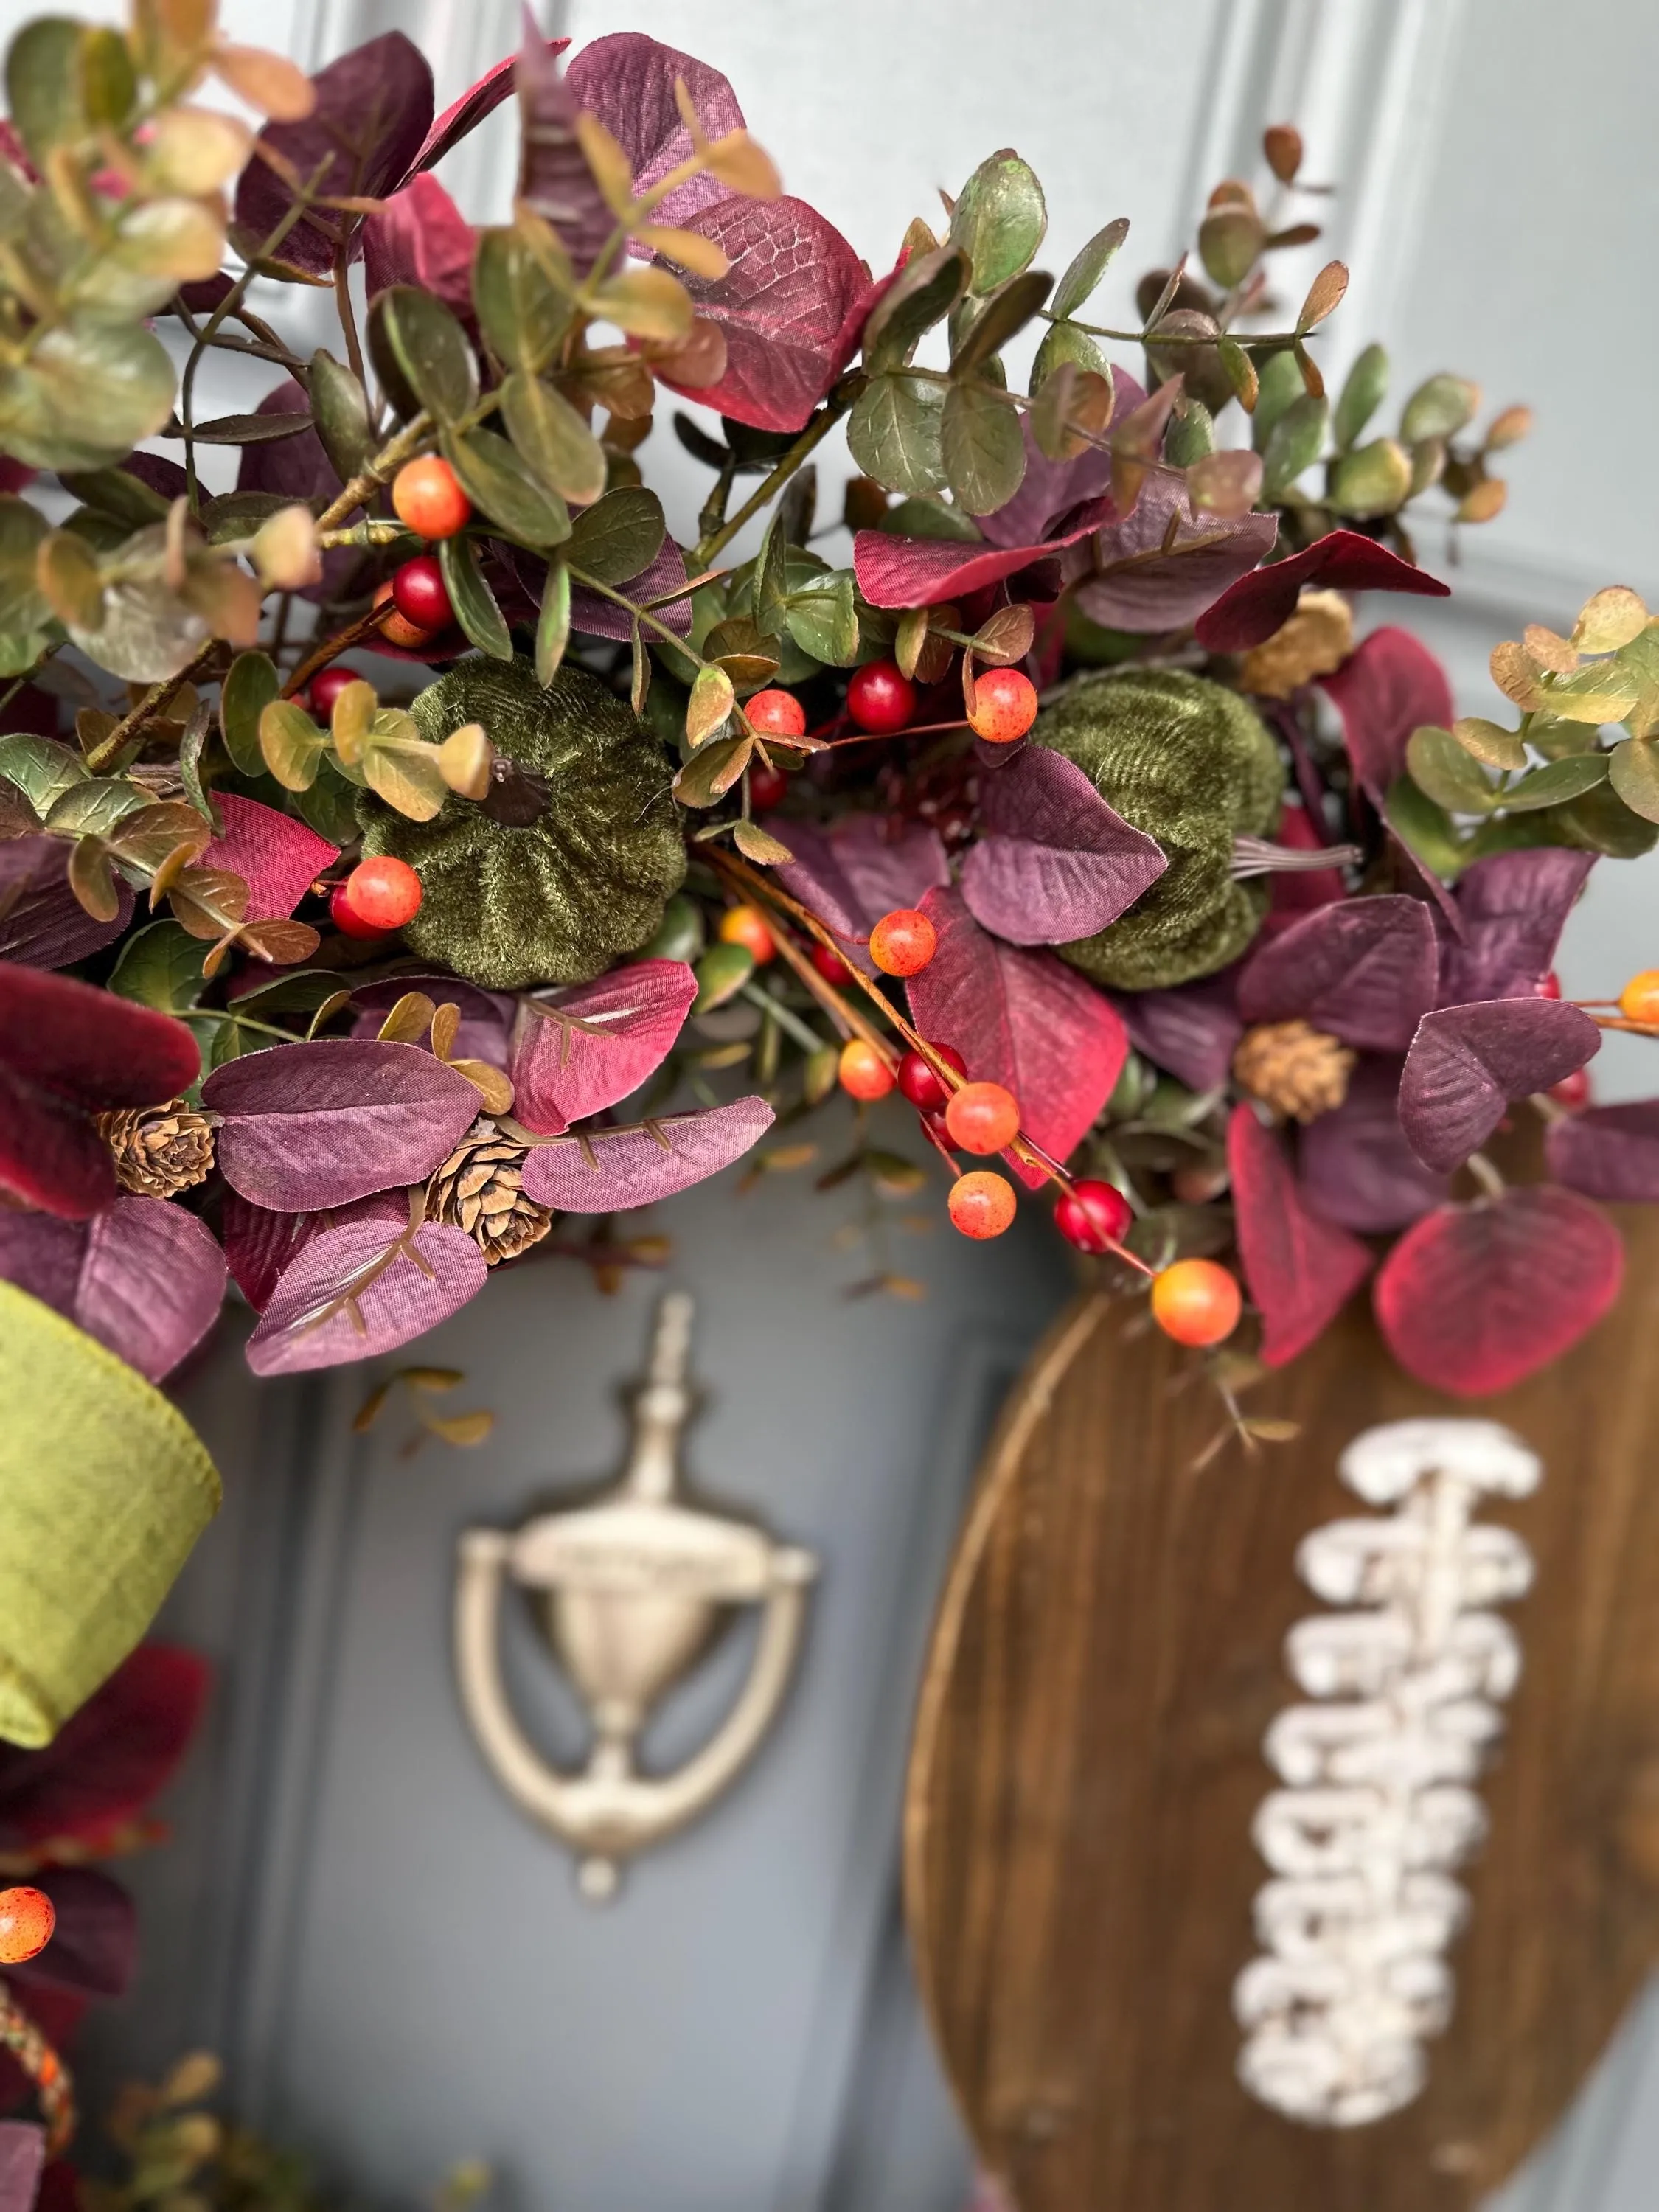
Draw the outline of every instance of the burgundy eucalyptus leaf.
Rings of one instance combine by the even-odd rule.
[[[1328,533],[1300,553],[1239,579],[1203,614],[1195,625],[1198,641],[1212,652],[1243,653],[1272,635],[1293,614],[1301,589],[1312,586],[1352,592],[1375,589],[1432,596],[1448,596],[1451,588],[1359,532],[1341,529]]]
[[[1236,1007],[1237,971],[1231,970],[1186,985],[1118,994],[1113,998],[1136,1052],[1198,1093],[1217,1089],[1226,1083],[1243,1026]]]
[[[0,2122],[0,2212],[34,2212],[45,2161],[46,2139],[44,2126],[31,2121],[10,2118]]]
[[[630,158],[634,193],[639,195],[690,158],[695,149],[676,102],[675,80],[684,80],[706,137],[716,139],[744,126],[744,118],[730,83],[719,70],[640,33],[620,33],[602,37],[587,45],[569,66],[566,82],[576,100],[602,122]],[[680,225],[690,216],[727,196],[726,188],[706,170],[677,188],[659,203],[653,219],[663,225]]]
[[[531,1150],[523,1170],[522,1186],[526,1196],[563,1212],[595,1213],[628,1210],[656,1202],[707,1180],[745,1154],[774,1122],[773,1109],[758,1097],[746,1097],[723,1107],[660,1117],[634,1127],[614,1129],[594,1127],[554,1139]]]
[[[147,1644],[138,1647],[44,1747],[33,1752],[0,1743],[0,1840],[12,1851],[58,1838],[94,1838],[137,1816],[170,1778],[191,1740],[206,1698],[210,1668],[199,1655],[174,1646]]]
[[[446,974],[410,971],[398,974],[359,988],[353,994],[356,1036],[375,1038],[386,1017],[400,999],[410,993],[422,993],[437,1006],[447,1002],[458,1006],[460,1018],[451,1054],[452,1059],[474,1058],[506,1070],[509,1055],[511,1033],[518,1003],[513,994],[491,992]]]
[[[982,836],[963,861],[962,891],[969,912],[982,927],[1017,945],[1060,945],[1092,936],[1118,918],[1165,871],[1166,858],[1153,838],[1129,824],[1103,799],[1089,776],[1068,759],[1040,745],[1030,745],[983,781],[979,805]]]
[[[678,1036],[699,988],[692,968],[682,962],[652,958],[612,970],[595,982],[565,991],[538,994],[520,1000],[507,1070],[514,1089],[514,1118],[540,1136],[555,1134],[631,1095],[662,1064]]]
[[[1571,1003],[1534,997],[1505,999],[1452,1006],[1424,1016],[1406,1058],[1398,1102],[1401,1127],[1414,1152],[1431,1169],[1446,1173],[1462,1164],[1499,1125],[1509,1102],[1545,1091],[1582,1066],[1601,1048],[1601,1031],[1589,1016]]]
[[[434,121],[411,165],[411,175],[430,169],[484,120],[514,92],[517,55],[510,55],[494,66]],[[561,55],[571,43],[566,37],[544,41],[550,57]]]
[[[210,1074],[202,1091],[204,1103],[223,1117],[217,1144],[218,1165],[226,1180],[245,1197],[276,1211],[306,1212],[345,1205],[376,1192],[422,1182],[443,1160],[478,1113],[478,1094],[465,1078],[410,1044],[346,1038],[276,1046],[229,1062]]]
[[[1022,417],[1026,466],[1018,489],[1004,506],[976,520],[982,536],[991,546],[1014,547],[1058,538],[1084,502],[1095,501],[1109,492],[1111,455],[1098,447],[1087,447],[1070,459],[1052,462],[1038,447],[1028,414]],[[1113,367],[1114,419],[1121,420],[1144,403],[1146,395],[1136,380],[1125,369]]]
[[[926,1039],[951,1046],[963,1056],[970,1079],[999,1082],[1014,1094],[1024,1133],[1056,1160],[1064,1161],[1099,1115],[1121,1072],[1129,1043],[1123,1023],[1111,1004],[1081,976],[1047,951],[1017,949],[979,927],[958,891],[935,889],[921,903],[939,933],[934,957],[908,985],[913,1020]],[[1045,1180],[1041,1171],[1011,1160],[1012,1170],[1032,1188]]]
[[[31,1878],[51,1898],[58,1917],[52,1940],[45,1950],[24,1966],[7,1970],[32,1996],[36,1990],[72,1992],[78,1996],[106,1999],[122,1996],[130,1984],[136,1957],[137,1916],[133,1900],[121,1885],[95,1868],[60,1866],[41,1869]]]
[[[996,546],[949,540],[911,538],[878,530],[860,530],[854,538],[854,568],[860,590],[870,605],[894,608],[930,605],[956,600],[1024,570],[1090,535],[1115,511],[1109,498],[1089,501],[1069,531],[1048,541]]]
[[[1261,1358],[1269,1367],[1285,1364],[1315,1341],[1369,1273],[1374,1262],[1370,1249],[1346,1231],[1315,1214],[1304,1203],[1282,1139],[1261,1124],[1250,1104],[1237,1104],[1229,1122],[1227,1152],[1240,1255],[1249,1293],[1262,1316]]]
[[[344,1209],[313,1212],[277,1212],[252,1203],[233,1189],[227,1189],[221,1206],[219,1227],[229,1273],[253,1310],[262,1312],[283,1273],[313,1237],[329,1229],[362,1219],[406,1225],[407,1201],[403,1191],[379,1194]]]
[[[1440,1208],[1405,1232],[1387,1256],[1376,1279],[1373,1299],[1382,1334],[1396,1360],[1419,1381],[1455,1395],[1474,1396],[1505,1390],[1549,1363],[1583,1336],[1611,1306],[1621,1285],[1624,1255],[1619,1234],[1595,1206],[1569,1191],[1542,1185],[1508,1189],[1499,1198]]]
[[[216,794],[223,830],[204,848],[198,864],[205,868],[227,870],[240,877],[248,886],[246,921],[289,917],[317,878],[339,858],[339,849],[293,817],[229,792]]]
[[[1066,574],[1080,575],[1075,600],[1086,617],[1105,626],[1141,632],[1182,629],[1273,549],[1279,528],[1274,516],[1253,513],[1231,520],[1191,510],[1182,478],[1156,474],[1148,478],[1131,514],[1098,531],[1089,546],[1069,557]]]
[[[1440,661],[1411,632],[1387,626],[1371,632],[1338,671],[1322,679],[1322,686],[1341,720],[1346,749],[1356,778],[1380,812],[1390,786],[1405,769],[1407,744],[1414,730],[1421,726],[1449,726],[1455,712],[1449,678]]]
[[[152,1382],[161,1381],[204,1338],[218,1316],[227,1280],[225,1256],[204,1224],[185,1209],[157,1199],[124,1195],[88,1221],[61,1220],[44,1212],[0,1212],[0,1275],[52,1307]]]
[[[836,934],[842,958],[868,975],[877,974],[866,945],[853,941],[867,936],[873,923],[895,908],[918,908],[928,890],[949,884],[951,871],[938,833],[922,825],[904,825],[896,837],[887,822],[872,816],[851,816],[826,830],[811,823],[775,817],[765,825],[790,848],[793,859],[772,871],[782,887]]]
[[[56,969],[79,961],[113,942],[131,922],[134,896],[123,880],[117,879],[118,911],[112,921],[99,921],[86,912],[69,886],[67,870],[71,847],[69,840],[52,836],[24,836],[0,842],[0,959],[42,969]]]
[[[1356,898],[1320,908],[1260,947],[1241,970],[1238,1008],[1247,1024],[1299,1018],[1359,1049],[1400,1052],[1409,1047],[1420,1018],[1437,1003],[1438,953],[1433,921],[1422,902],[1399,894]]]
[[[1299,1170],[1305,1196],[1316,1212],[1344,1227],[1363,1233],[1386,1233],[1405,1227],[1446,1200],[1448,1178],[1426,1168],[1407,1144],[1398,1117],[1401,1056],[1362,1055],[1352,1072],[1344,1103],[1302,1128],[1298,1140]]]
[[[616,588],[635,603],[647,603],[655,597],[680,590],[689,580],[683,550],[672,537],[666,537],[651,565]],[[578,586],[572,589],[571,626],[579,632],[626,642],[632,635],[632,617],[622,608],[595,592]],[[680,598],[654,610],[656,618],[683,638],[690,636],[694,619],[690,598]],[[538,579],[534,588],[538,601],[543,582]],[[522,576],[525,565],[522,556],[518,565]]]
[[[1473,1000],[1532,995],[1550,971],[1565,922],[1597,857],[1553,845],[1490,855],[1472,864],[1459,878],[1455,898],[1465,923],[1462,942],[1451,941],[1443,951],[1443,1000],[1449,1006]]]
[[[414,284],[439,299],[463,320],[472,320],[471,278],[477,235],[442,185],[429,174],[420,173],[386,201],[381,211],[367,218],[362,234],[366,285],[370,298],[396,284]]]
[[[1589,1196],[1613,1201],[1659,1202],[1659,1100],[1649,1099],[1588,1109],[1558,1121],[1548,1131],[1545,1146],[1550,1171],[1561,1182]]]
[[[398,1348],[448,1318],[484,1286],[489,1271],[477,1244],[465,1231],[453,1225],[426,1223],[410,1236],[405,1208],[389,1220],[379,1209],[357,1214],[309,1237],[273,1290],[247,1346],[248,1365],[258,1375],[294,1373],[372,1358]]]
[[[590,274],[617,226],[577,138],[574,125],[580,105],[553,50],[550,51],[526,9],[524,40],[516,61],[515,79],[520,112],[520,159],[518,198],[555,228],[580,277]]]

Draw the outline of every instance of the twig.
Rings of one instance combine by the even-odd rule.
[[[823,409],[741,507],[715,532],[700,540],[691,557],[694,568],[705,568],[789,480],[840,418],[852,408],[859,379],[844,380],[829,396]]]
[[[125,747],[152,716],[172,700],[185,685],[207,672],[220,650],[221,640],[210,637],[190,662],[173,676],[155,684],[87,756],[86,765],[89,775],[99,775],[111,766]]]

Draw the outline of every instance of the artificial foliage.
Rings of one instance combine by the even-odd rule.
[[[240,1303],[255,1372],[283,1374],[393,1352],[480,1294],[494,1269],[585,1253],[603,1283],[664,1250],[629,1217],[742,1160],[738,1188],[802,1169],[864,1193],[875,1226],[936,1183],[943,1216],[983,1239],[1033,1207],[1194,1357],[1247,1449],[1273,1439],[1247,1395],[1369,1282],[1389,1347],[1413,1374],[1463,1395],[1498,1389],[1577,1341],[1618,1292],[1620,1243],[1601,1200],[1659,1198],[1659,1100],[1598,1109],[1585,1073],[1608,1026],[1659,1036],[1659,973],[1611,974],[1578,1006],[1552,979],[1557,939],[1590,873],[1659,837],[1659,625],[1627,587],[1596,592],[1565,633],[1533,623],[1492,656],[1503,718],[1457,714],[1443,671],[1377,597],[1440,598],[1457,539],[1504,506],[1503,457],[1530,424],[1449,370],[1396,392],[1384,346],[1344,328],[1342,264],[1285,284],[1322,213],[1289,125],[1211,194],[1189,256],[1140,274],[1111,317],[1130,224],[1111,211],[1056,274],[1036,170],[1001,148],[896,235],[850,241],[784,185],[718,70],[638,33],[526,43],[439,115],[425,58],[392,30],[318,73],[225,40],[205,0],[137,0],[125,28],[46,17],[11,42],[0,188],[0,1278],[55,1364],[15,1364],[0,1485],[58,1569],[52,1684],[10,1731],[43,1735],[135,1634],[211,1486],[160,1478],[145,1560],[113,1595],[64,1559],[102,1519],[103,1438]],[[511,219],[477,228],[432,171],[473,130],[518,137]],[[699,512],[669,514],[651,482],[671,441],[706,471]],[[856,1291],[915,1290],[884,1255]],[[29,1677],[26,1606],[6,1662]]]

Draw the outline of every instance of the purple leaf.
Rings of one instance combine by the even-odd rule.
[[[236,489],[267,492],[301,504],[317,499],[331,500],[343,488],[314,429],[305,429],[290,437],[254,442],[242,447]],[[309,398],[297,381],[289,378],[261,398],[255,411],[260,415],[305,413],[309,410]]]
[[[983,538],[994,547],[1013,547],[1049,539],[1082,503],[1107,494],[1110,483],[1110,453],[1090,446],[1068,460],[1050,461],[1037,447],[1028,415],[1022,418],[1025,450],[1025,470],[1018,490],[1004,506],[976,520]],[[1114,417],[1121,420],[1144,403],[1146,394],[1126,370],[1113,367]]]
[[[611,971],[595,982],[565,991],[538,994],[520,1000],[508,1071],[514,1090],[514,1117],[538,1135],[553,1135],[629,1096],[660,1066],[675,1042],[698,990],[696,977],[689,964],[665,959],[649,959]]]
[[[478,1094],[466,1079],[413,1045],[347,1038],[276,1046],[226,1063],[203,1085],[203,1103],[223,1117],[217,1144],[218,1166],[228,1182],[245,1197],[276,1211],[304,1212],[344,1205],[375,1192],[422,1182],[441,1164],[478,1114]]]
[[[1261,1123],[1252,1105],[1240,1102],[1228,1123],[1227,1152],[1240,1255],[1250,1296],[1262,1316],[1261,1358],[1270,1367],[1285,1364],[1314,1342],[1371,1270],[1373,1255],[1357,1238],[1309,1211],[1302,1200],[1282,1139]]]
[[[1297,1144],[1300,1176],[1308,1202],[1326,1218],[1363,1234],[1390,1232],[1403,1228],[1446,1200],[1447,1178],[1427,1169],[1409,1146],[1399,1121],[1399,1091],[1402,1058],[1364,1055],[1353,1069],[1344,1103],[1302,1128]]]
[[[1501,1000],[1451,1006],[1424,1016],[1406,1059],[1400,1090],[1399,1116],[1408,1143],[1427,1166],[1444,1173],[1461,1164],[1498,1127],[1510,1102],[1546,1090],[1585,1064],[1601,1048],[1601,1031],[1587,1014],[1568,1002],[1533,998]]]
[[[515,81],[520,109],[521,145],[518,198],[555,227],[579,275],[584,278],[592,269],[617,225],[577,140],[574,125],[580,102],[526,9],[524,42],[516,61]]]
[[[404,972],[360,988],[353,994],[356,1036],[375,1038],[385,1018],[401,998],[411,992],[422,992],[437,1006],[450,1002],[459,1006],[460,1018],[451,1055],[455,1058],[477,1058],[505,1070],[509,1056],[509,1039],[519,1002],[513,994],[491,992],[442,973]]]
[[[442,185],[428,173],[419,173],[387,200],[381,211],[367,218],[362,233],[366,285],[370,297],[396,284],[411,284],[435,296],[468,323],[473,315],[471,280],[477,235]]]
[[[634,192],[637,196],[691,157],[695,149],[678,109],[674,89],[676,77],[684,80],[706,137],[719,138],[744,125],[744,117],[727,80],[717,70],[641,33],[621,32],[589,43],[570,65],[565,82],[579,104],[594,114],[623,148],[632,165]],[[706,171],[681,185],[659,203],[653,219],[665,225],[680,225],[690,216],[727,196],[724,186]]]
[[[217,1317],[227,1279],[225,1257],[204,1224],[182,1207],[148,1197],[124,1196],[88,1222],[62,1221],[43,1213],[0,1212],[0,1273],[64,1316],[154,1382],[161,1380],[201,1340]]]
[[[935,889],[921,903],[939,933],[933,961],[908,983],[915,1025],[928,1041],[950,1045],[963,1056],[970,1079],[1000,1082],[1019,1103],[1022,1131],[1054,1159],[1064,1162],[1103,1110],[1127,1057],[1127,1036],[1112,1005],[1081,976],[1048,951],[1016,949],[979,927],[958,891]],[[1011,1159],[1010,1167],[1032,1188],[1045,1180],[1041,1171]]]
[[[517,55],[510,55],[493,67],[434,121],[411,165],[411,176],[431,168],[500,106],[514,89]],[[571,41],[562,37],[545,41],[550,57],[562,54]]]
[[[1559,1181],[1589,1196],[1615,1201],[1659,1202],[1659,1100],[1650,1099],[1583,1110],[1558,1121],[1549,1130],[1545,1142],[1549,1170]]]
[[[379,1194],[338,1212],[276,1212],[256,1205],[228,1188],[221,1206],[219,1229],[230,1274],[254,1311],[262,1312],[283,1273],[313,1237],[329,1229],[360,1220],[389,1222],[401,1228],[407,1221],[407,1202],[403,1192]]]
[[[1130,515],[1097,532],[1090,547],[1072,556],[1067,570],[1085,579],[1076,588],[1077,605],[1088,617],[1104,626],[1142,633],[1183,629],[1273,549],[1278,532],[1274,516],[1253,513],[1231,520],[1192,511],[1179,477],[1150,475]]]
[[[143,451],[133,452],[121,465],[124,472],[132,475],[169,502],[188,494],[189,480],[183,465],[163,456]],[[227,291],[231,287],[228,277],[213,280],[216,285],[222,282]],[[184,287],[181,291],[188,291],[192,288]]]
[[[1338,671],[1322,679],[1322,686],[1341,719],[1346,748],[1356,777],[1380,812],[1393,781],[1405,770],[1407,744],[1415,728],[1425,725],[1449,727],[1455,714],[1449,679],[1439,660],[1411,633],[1392,626],[1372,631]]]
[[[1059,945],[1091,936],[1117,919],[1164,871],[1167,860],[1153,838],[1122,820],[1076,764],[1042,745],[1031,745],[982,780],[979,812],[983,836],[963,862],[962,891],[969,910],[982,927],[1017,945]]]
[[[52,1942],[33,1960],[7,1972],[25,1984],[104,1999],[121,1996],[131,1983],[136,1953],[137,1917],[132,1898],[114,1879],[94,1868],[56,1866],[43,1869],[32,1879],[51,1897],[58,1918]]]
[[[99,921],[86,913],[69,887],[67,871],[72,842],[64,837],[29,835],[0,842],[0,958],[39,969],[64,967],[104,948],[121,934],[132,917],[133,896],[129,886],[117,878],[118,913],[109,922]]]
[[[1116,513],[1109,498],[1090,501],[1069,532],[1052,540],[996,547],[958,541],[910,538],[877,530],[859,531],[854,536],[854,564],[859,588],[870,605],[885,607],[911,607],[942,604],[984,588],[1026,568],[1092,533],[1104,520]]]
[[[471,1237],[457,1226],[428,1223],[410,1233],[406,1218],[387,1219],[377,1212],[343,1221],[310,1237],[274,1289],[247,1346],[247,1364],[258,1375],[294,1373],[371,1358],[398,1348],[447,1319],[484,1286],[489,1271]]]
[[[1359,532],[1340,529],[1327,534],[1300,553],[1239,579],[1201,617],[1194,627],[1199,641],[1212,652],[1243,652],[1271,637],[1294,612],[1300,591],[1306,585],[1351,591],[1381,589],[1421,595],[1448,596],[1451,588]]]
[[[561,1212],[587,1213],[623,1211],[659,1201],[708,1179],[747,1152],[775,1121],[772,1108],[756,1096],[705,1111],[671,1115],[625,1128],[590,1128],[556,1138],[532,1148],[524,1167],[521,1183],[526,1196]]]
[[[666,537],[651,565],[615,588],[633,601],[641,603],[682,588],[688,580],[683,550],[672,537]],[[580,633],[627,641],[632,635],[632,617],[614,602],[578,586],[572,588],[571,626]],[[682,598],[654,609],[655,617],[682,637],[690,637],[693,618],[690,598]],[[534,595],[538,602],[543,582],[537,580]],[[543,579],[545,573],[545,563],[540,565]]]
[[[314,880],[339,857],[339,849],[295,817],[229,792],[216,794],[224,830],[204,848],[200,866],[229,871],[246,882],[249,895],[245,917],[250,921],[289,917]]]
[[[1376,1282],[1374,1301],[1379,1324],[1391,1352],[1409,1374],[1434,1388],[1466,1396],[1504,1390],[1543,1366],[1577,1340],[1611,1306],[1623,1279],[1623,1249],[1618,1233],[1594,1206],[1569,1192],[1545,1185],[1509,1188],[1498,1199],[1442,1207],[1407,1231],[1389,1253]]]
[[[885,818],[852,815],[826,830],[811,823],[775,817],[769,826],[789,848],[795,857],[773,872],[783,887],[836,935],[842,958],[868,975],[877,972],[864,943],[874,921],[897,907],[919,907],[927,890],[949,884],[950,872],[943,845],[935,831],[919,825],[903,825],[896,838]]]
[[[1443,1000],[1448,1005],[1533,994],[1551,969],[1564,924],[1597,857],[1561,847],[1547,846],[1494,854],[1474,862],[1459,878],[1455,898],[1465,924],[1463,941],[1449,943],[1443,955]]]
[[[1438,957],[1433,921],[1422,902],[1401,894],[1358,897],[1319,908],[1256,951],[1242,970],[1238,995],[1239,1010],[1247,1024],[1300,1018],[1357,1048],[1380,1052],[1401,1051],[1409,1047],[1421,1017],[1436,1005]]]
[[[0,2120],[0,2212],[33,2212],[45,2160],[45,2130],[39,2124],[15,2119]]]
[[[433,80],[428,64],[413,42],[395,30],[357,46],[315,76],[316,106],[303,121],[266,124],[259,138],[306,180],[330,196],[383,198],[402,185],[423,144],[433,115]],[[256,155],[241,173],[235,197],[234,221],[252,252],[274,231],[292,204],[292,194],[276,170]],[[354,255],[359,246],[355,216],[321,210],[301,217],[275,251],[277,262],[318,277],[331,273],[338,238],[349,237]]]
[[[1231,970],[1187,985],[1118,994],[1113,997],[1135,1050],[1195,1091],[1204,1092],[1225,1085],[1243,1026],[1236,1007],[1236,971]]]

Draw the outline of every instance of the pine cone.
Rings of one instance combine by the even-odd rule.
[[[113,1155],[118,1186],[125,1192],[166,1200],[206,1180],[214,1164],[214,1117],[185,1107],[180,1098],[161,1106],[103,1112],[96,1116],[98,1128]]]
[[[1302,592],[1297,608],[1280,629],[1244,656],[1239,672],[1243,689],[1261,696],[1284,700],[1306,683],[1337,669],[1352,651],[1353,622],[1349,601],[1334,591],[1310,589]]]
[[[1242,1089],[1285,1117],[1309,1123],[1343,1103],[1357,1055],[1352,1049],[1302,1019],[1258,1025],[1247,1030],[1234,1054],[1231,1073]]]
[[[547,1235],[554,1218],[550,1211],[523,1194],[520,1176],[526,1149],[502,1135],[493,1121],[481,1115],[431,1178],[428,1187],[428,1219],[459,1226],[474,1238],[489,1267],[515,1257]]]

